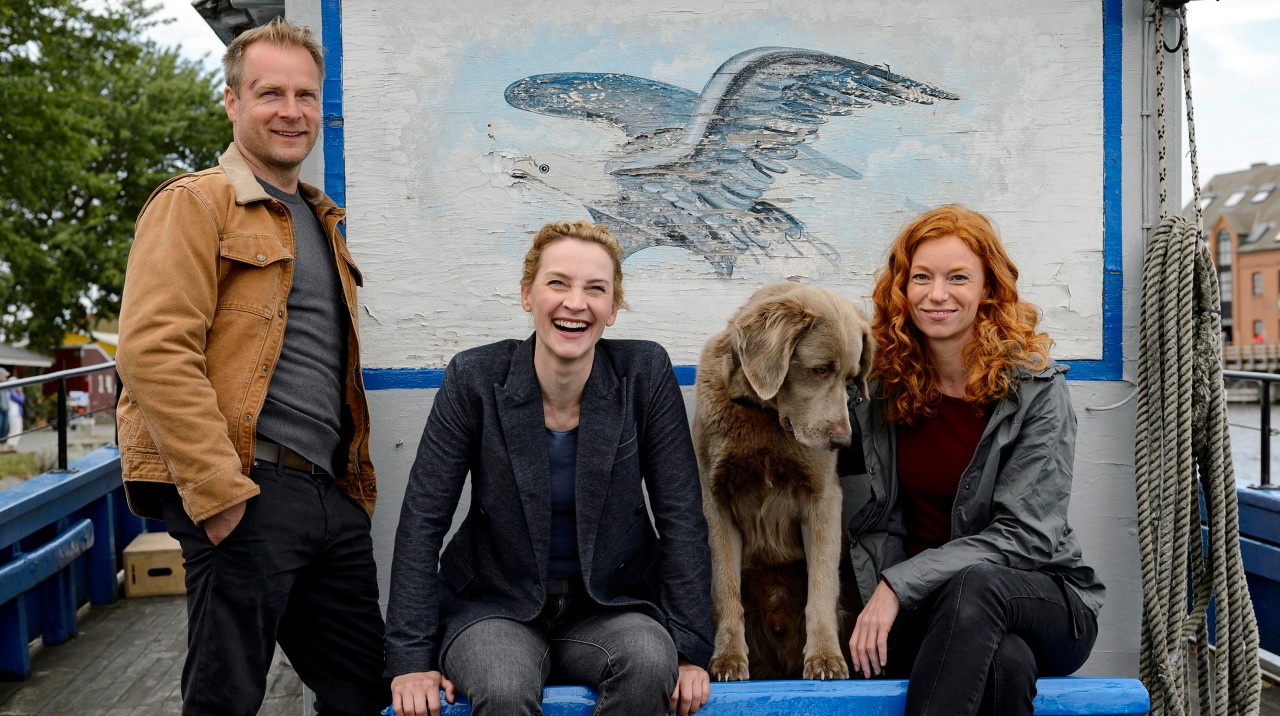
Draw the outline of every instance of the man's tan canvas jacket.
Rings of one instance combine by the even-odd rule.
[[[262,189],[234,143],[220,158],[218,167],[172,179],[155,190],[138,219],[123,292],[117,365],[124,386],[117,412],[122,469],[130,510],[141,516],[160,518],[158,500],[177,491],[188,514],[195,523],[259,494],[259,487],[248,477],[253,459],[256,423],[283,343],[293,271],[294,238],[288,209]],[[333,462],[338,486],[371,515],[376,499],[375,473],[369,456],[369,417],[359,361],[356,291],[362,280],[338,229],[346,214],[329,197],[310,185],[300,184],[300,192],[315,211],[331,243],[349,317],[340,454]]]

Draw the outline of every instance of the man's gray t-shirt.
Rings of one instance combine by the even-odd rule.
[[[287,301],[287,321],[282,349],[273,373],[264,405],[258,420],[257,433],[267,439],[292,449],[333,475],[333,455],[340,441],[343,376],[348,325],[340,279],[334,265],[333,250],[313,209],[297,194],[288,194],[260,179],[259,183],[270,195],[284,203],[292,218],[295,248],[292,286]]]

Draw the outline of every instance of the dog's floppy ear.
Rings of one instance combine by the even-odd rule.
[[[791,357],[799,340],[812,327],[813,317],[795,297],[784,295],[763,301],[748,304],[734,319],[731,334],[731,344],[741,363],[741,369],[751,388],[764,400],[771,400],[779,391],[786,377]]]
[[[867,322],[861,321],[860,330],[862,337],[862,343],[859,361],[859,368],[856,382],[864,399],[870,399],[868,383],[869,377],[873,368],[876,345],[870,326]]]

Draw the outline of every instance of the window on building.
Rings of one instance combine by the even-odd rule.
[[[1233,193],[1229,196],[1224,204],[1224,208],[1231,208],[1236,206],[1241,202],[1248,192],[1247,188]]]
[[[1263,277],[1261,272],[1252,272],[1252,291],[1254,296],[1259,296],[1263,295]]]
[[[1217,196],[1216,192],[1202,195],[1200,203],[1200,207],[1202,211],[1206,209],[1214,200]]]
[[[1220,268],[1227,268],[1231,266],[1232,249],[1231,232],[1224,228],[1218,233],[1216,241],[1217,257],[1217,263]]]
[[[1263,321],[1259,320],[1255,320],[1253,323],[1253,337],[1255,342],[1260,343],[1264,343],[1266,339]]]
[[[1268,184],[1260,187],[1251,199],[1251,203],[1261,203],[1267,199],[1275,189],[1275,184]]]

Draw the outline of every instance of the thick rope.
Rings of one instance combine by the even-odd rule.
[[[1194,644],[1198,703],[1203,716],[1257,716],[1260,704],[1257,626],[1240,556],[1238,512],[1228,432],[1220,353],[1220,298],[1216,272],[1206,245],[1200,241],[1199,189],[1196,162],[1184,7],[1179,12],[1197,222],[1166,215],[1153,233],[1145,258],[1139,337],[1138,399],[1135,459],[1140,551],[1144,588],[1140,662],[1141,676],[1151,696],[1153,716],[1190,713],[1190,646]],[[1161,212],[1166,212],[1166,186],[1163,49],[1157,49],[1157,102]],[[1211,600],[1215,608],[1216,658],[1208,659],[1207,610]],[[1156,4],[1157,48],[1163,45],[1163,10]],[[1201,538],[1201,500],[1207,521],[1207,543]]]

